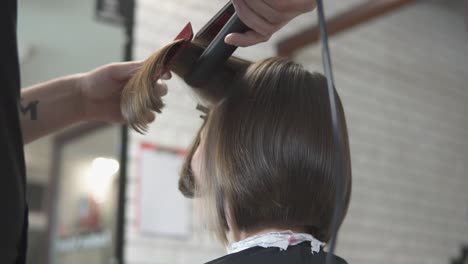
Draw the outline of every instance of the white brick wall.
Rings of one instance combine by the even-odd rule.
[[[337,87],[343,99],[347,115],[352,151],[354,181],[351,206],[340,235],[339,253],[351,263],[447,263],[459,254],[462,242],[468,243],[468,175],[467,171],[468,153],[468,119],[466,102],[468,98],[468,39],[462,15],[452,9],[442,8],[435,1],[418,3],[333,38],[331,47]],[[131,133],[126,239],[126,259],[129,264],[164,263],[202,263],[225,253],[195,222],[194,235],[188,242],[143,236],[135,228],[135,159],[139,143],[144,141],[186,149],[200,123],[198,115],[194,110],[195,100],[181,80],[170,80],[164,115],[159,115],[146,136]],[[137,4],[134,53],[136,59],[143,59],[173,38],[189,20],[197,31],[226,1],[171,0],[138,0]],[[315,21],[315,15],[310,14],[294,21],[270,42],[251,48],[241,50],[237,53],[253,60],[275,55],[274,45],[277,40]],[[309,69],[321,71],[320,46],[312,46],[297,54],[296,59]],[[326,11],[329,16],[362,0],[344,1],[326,0]]]
[[[450,259],[459,255],[462,242],[468,243],[468,134],[468,119],[466,102],[468,98],[468,39],[463,17],[429,3],[421,2],[394,13],[369,25],[363,26],[334,38],[331,45],[337,88],[342,96],[348,119],[354,177],[352,203],[340,236],[340,252],[350,263],[449,263]],[[311,70],[321,69],[320,47],[316,46],[301,51],[295,58]]]

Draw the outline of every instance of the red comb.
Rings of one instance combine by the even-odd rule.
[[[194,35],[192,27],[190,22],[188,22],[186,26],[183,29],[178,35],[175,39],[176,40],[180,40],[191,41]]]
[[[183,40],[183,42],[178,47],[171,51],[170,55],[166,58],[166,61],[164,66],[165,70],[161,73],[156,72],[154,76],[155,76],[155,79],[159,79],[164,72],[169,71],[169,66],[193,38],[194,34],[193,35],[193,30],[190,22],[188,22],[186,26],[183,29],[177,36],[174,40]]]

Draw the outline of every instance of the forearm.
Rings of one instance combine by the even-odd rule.
[[[42,83],[22,90],[21,97],[21,105],[20,110],[22,131],[25,144],[70,125],[81,120],[83,116],[83,110],[80,93],[77,84],[79,75],[73,75]]]

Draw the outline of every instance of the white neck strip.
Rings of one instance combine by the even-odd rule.
[[[231,243],[227,248],[228,255],[234,253],[253,247],[258,246],[265,248],[272,247],[277,247],[281,250],[286,250],[289,246],[293,246],[310,240],[311,246],[311,250],[312,254],[316,252],[320,252],[320,247],[326,244],[314,238],[312,235],[304,233],[294,233],[289,230],[288,231],[274,232],[253,236],[237,242]]]

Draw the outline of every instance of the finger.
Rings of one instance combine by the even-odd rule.
[[[166,84],[159,81],[157,81],[156,84],[155,88],[157,93],[157,95],[161,97],[166,95],[168,91],[168,88]]]
[[[146,116],[145,115],[146,121],[147,123],[151,123],[155,120],[156,116],[155,113],[151,112],[148,112]]]
[[[243,22],[251,29],[255,31],[264,36],[270,35],[276,31],[274,25],[273,25],[257,14],[245,3],[245,0],[233,0],[232,2],[234,5],[237,14],[241,20]]]
[[[137,70],[143,65],[143,61],[134,61],[130,62],[125,62],[115,63],[104,66],[104,68],[105,68],[109,71],[112,78],[118,81],[125,81],[132,77]]]
[[[289,19],[286,17],[284,12],[280,12],[272,7],[262,0],[252,0],[248,1],[244,1],[247,6],[257,14],[261,15],[260,16],[271,24],[277,24]]]
[[[314,0],[261,0],[263,1],[272,8],[280,12],[292,12],[296,14],[296,16],[302,13],[304,13],[310,11],[314,9],[316,5],[316,1]]]
[[[225,41],[227,44],[242,47],[246,47],[254,45],[260,43],[265,42],[269,40],[270,36],[264,36],[254,31],[249,31],[247,32],[242,34],[238,33],[232,33],[226,36]]]
[[[317,4],[316,5],[316,1],[314,0],[312,1],[306,1],[305,5],[305,9],[308,11],[311,11],[315,9]]]
[[[314,0],[293,0],[297,7],[296,11],[302,12],[303,13],[314,10],[316,6],[316,1]]]
[[[170,71],[165,72],[161,77],[161,80],[168,80],[172,78],[172,75]]]

